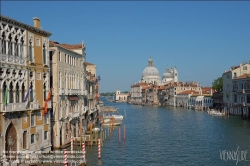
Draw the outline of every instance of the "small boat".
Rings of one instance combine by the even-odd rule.
[[[107,123],[102,123],[103,126],[111,126],[113,124],[109,122]],[[118,126],[121,125],[121,122],[117,122],[113,123],[114,126]]]
[[[208,114],[216,116],[225,116],[225,112],[222,112],[216,111],[212,109],[211,111],[208,111]]]
[[[123,116],[122,115],[114,114],[113,114],[109,113],[111,114],[106,114],[106,116],[104,116],[104,119],[109,119],[113,117],[115,121],[122,121],[123,120]]]
[[[114,114],[111,116],[114,117],[115,120],[118,121],[120,120],[121,122],[123,120],[123,116],[122,115],[118,115]]]

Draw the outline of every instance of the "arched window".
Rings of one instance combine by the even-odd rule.
[[[46,99],[46,83],[44,83],[43,90],[44,102]]]
[[[12,53],[12,41],[11,43],[12,39],[11,35],[9,35],[9,36],[8,40],[9,38],[8,46],[8,55],[12,55],[13,51]]]
[[[4,32],[3,31],[1,42],[1,53],[6,54],[6,44],[5,37],[6,37]]]
[[[24,52],[23,46],[24,48],[24,42],[23,38],[21,38],[20,47],[20,57],[21,57],[24,55],[23,50]]]
[[[22,99],[22,101],[24,101],[25,95],[25,87],[23,82],[21,91],[22,95],[21,93]]]
[[[16,85],[16,96],[15,94],[16,98],[16,103],[19,103],[20,101],[19,87],[18,82]]]
[[[43,64],[46,64],[46,47],[44,43],[43,46]]]
[[[2,96],[3,102],[4,103],[6,92],[6,90],[7,86],[5,81],[3,84],[3,89],[2,94],[3,92]]]
[[[18,45],[18,39],[16,35],[14,45],[14,55],[17,56],[19,55],[19,51],[18,53],[19,50]]]
[[[243,70],[247,70],[247,66],[243,66]]]
[[[34,94],[33,87],[33,83],[31,81],[30,86],[30,102],[33,102],[34,100]]]
[[[30,62],[33,62],[33,58],[32,49],[32,41],[30,39],[29,44],[29,52]]]
[[[9,89],[9,103],[13,103],[13,83],[11,81]]]

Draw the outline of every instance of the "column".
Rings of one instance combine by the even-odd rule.
[[[2,53],[2,43],[4,40],[0,35],[0,53]]]
[[[17,103],[16,100],[16,89],[14,88],[12,89],[13,97],[13,103]]]
[[[21,53],[20,47],[20,43],[18,41],[17,46],[18,50],[17,51],[17,56],[18,56],[22,57],[21,56],[20,52]]]
[[[12,46],[12,55],[14,55],[15,51],[15,46],[14,42],[11,42]]]
[[[19,95],[19,102],[23,102],[22,99],[22,91],[20,90],[18,91]]]
[[[10,40],[6,39],[5,42],[6,46],[5,44],[5,50],[6,48],[5,54],[8,55],[8,48],[9,42],[8,41]]]

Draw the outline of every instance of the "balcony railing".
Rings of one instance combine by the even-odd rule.
[[[79,117],[80,116],[80,112],[76,111],[77,112],[72,112],[68,114],[69,120],[70,121]]]
[[[78,111],[77,112],[73,112],[72,117],[74,118],[78,118],[80,114]]]
[[[82,95],[88,95],[88,94],[87,90],[82,90]]]
[[[93,94],[91,93],[92,94],[88,94],[87,97],[89,100],[94,98]]]
[[[13,64],[26,66],[26,57],[12,56],[14,55],[8,55],[0,53],[0,62],[2,63]]]
[[[81,93],[81,90],[79,89],[67,89],[67,90],[66,94],[71,95],[76,95]]]
[[[59,93],[60,95],[64,94],[64,88],[59,88]]]
[[[8,103],[5,107],[4,104],[1,104],[1,108],[0,110],[3,112],[9,112],[22,111],[26,111],[27,109],[27,102],[23,103]]]
[[[31,102],[30,105],[30,109],[33,110],[40,109],[40,106],[38,102]]]

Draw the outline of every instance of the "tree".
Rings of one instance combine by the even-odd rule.
[[[218,91],[222,91],[223,89],[223,81],[222,77],[219,77],[213,81],[212,84],[212,88],[218,92]]]

